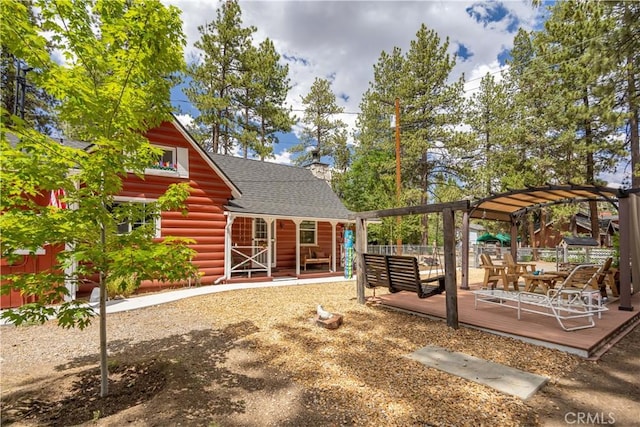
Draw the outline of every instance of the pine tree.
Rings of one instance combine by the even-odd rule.
[[[200,58],[187,67],[187,74],[191,79],[189,87],[185,89],[185,94],[201,114],[195,119],[197,125],[204,125],[211,133],[211,148],[214,153],[222,152],[226,154],[230,153],[238,136],[236,127],[235,116],[239,109],[236,96],[241,87],[242,58],[250,47],[252,34],[256,31],[255,27],[242,28],[241,10],[237,0],[224,1],[218,10],[216,20],[198,28],[201,36],[194,46],[200,50]]]
[[[256,98],[255,116],[258,136],[256,146],[252,148],[261,159],[273,156],[275,144],[279,143],[277,132],[289,132],[295,121],[290,109],[285,108],[285,101],[290,87],[290,81],[288,77],[288,65],[280,65],[280,56],[275,49],[273,42],[267,38],[259,45],[256,66],[256,79],[260,89]]]
[[[519,176],[523,171],[517,166],[522,164],[522,157],[518,155],[516,148],[510,140],[509,126],[504,124],[511,122],[509,99],[504,84],[497,82],[493,75],[487,73],[481,80],[478,90],[468,102],[466,112],[466,123],[470,126],[471,131],[467,139],[469,143],[462,146],[463,151],[455,150],[465,163],[468,163],[466,181],[468,193],[477,197],[485,197],[496,191],[503,190],[507,182],[513,182],[513,172],[517,170]]]
[[[594,59],[603,53],[603,42],[612,25],[611,21],[603,18],[603,5],[598,2],[572,0],[558,3],[552,7],[550,17],[545,24],[545,30],[539,33],[535,40],[538,50],[545,53],[546,59],[553,66],[555,79],[551,82],[552,90],[561,95],[564,102],[560,104],[564,114],[554,117],[563,120],[558,126],[569,142],[564,158],[573,164],[573,171],[580,172],[570,177],[570,181],[596,184],[599,173],[610,169],[615,166],[618,149],[618,145],[613,136],[617,134],[623,118],[622,114],[615,111],[616,95],[606,76],[603,76],[593,64]],[[592,234],[595,239],[599,238],[597,202],[590,203]]]
[[[335,95],[331,90],[331,84],[327,79],[316,78],[313,83],[308,94],[302,98],[305,111],[302,118],[303,128],[300,143],[291,148],[292,153],[298,154],[294,161],[298,164],[302,164],[311,160],[311,153],[307,148],[314,147],[320,157],[327,156],[335,159],[338,154],[342,155],[346,142],[341,131],[346,128],[346,124],[335,117],[345,110],[337,105]]]

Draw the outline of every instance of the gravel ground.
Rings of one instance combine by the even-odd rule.
[[[53,323],[16,328],[11,326],[0,327],[1,345],[2,425],[114,425],[153,426],[176,425],[241,426],[308,426],[331,425],[389,426],[432,425],[453,426],[568,425],[567,412],[614,410],[616,425],[632,425],[640,418],[637,373],[640,366],[638,327],[631,335],[635,344],[621,343],[622,352],[610,351],[615,357],[592,363],[568,354],[469,329],[452,330],[444,323],[368,305],[356,304],[354,282],[242,290],[197,297],[135,311],[111,314],[108,318],[110,397],[98,399],[98,321],[82,331],[61,329]],[[552,378],[538,395],[527,402],[421,365],[403,356],[427,345],[436,345]],[[337,330],[322,329],[313,323],[316,305],[320,303],[330,311],[344,315],[344,324]],[[619,374],[608,375],[606,387],[598,388],[598,373],[612,366],[620,369]],[[603,406],[593,405],[588,396],[598,396]],[[531,366],[530,360],[546,361]]]

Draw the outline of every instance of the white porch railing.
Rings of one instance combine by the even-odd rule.
[[[263,259],[267,259],[268,248],[261,246],[231,246],[232,261],[231,274],[236,273],[247,273],[250,278],[252,272],[267,272],[268,270],[267,261],[263,262],[260,261],[261,256],[264,255]],[[250,255],[241,250],[247,250],[252,254]],[[240,261],[236,262],[236,254],[239,258]]]

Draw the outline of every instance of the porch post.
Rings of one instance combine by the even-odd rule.
[[[462,227],[461,258],[461,289],[468,290],[469,288],[469,214],[468,210],[463,210]]]
[[[300,276],[300,228],[301,220],[299,219],[293,219],[293,221],[295,225],[295,237],[296,259],[296,276]]]
[[[333,272],[337,271],[336,268],[336,261],[337,237],[336,230],[338,222],[334,221],[330,222],[332,229],[332,244],[331,271]]]
[[[234,215],[228,212],[224,212],[227,216],[227,223],[225,227],[224,244],[224,278],[228,280],[231,276],[232,260],[232,226],[236,217]]]
[[[272,277],[271,265],[272,267],[272,241],[273,237],[272,232],[272,225],[274,221],[274,218],[264,218],[267,225],[267,277]]]

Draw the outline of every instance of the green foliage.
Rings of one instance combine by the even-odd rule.
[[[313,83],[308,94],[301,99],[305,110],[302,118],[303,128],[300,143],[290,148],[290,152],[297,155],[293,161],[297,164],[303,164],[309,162],[312,156],[310,148],[314,148],[320,157],[327,156],[337,160],[339,169],[344,170],[349,163],[350,156],[346,143],[346,124],[334,116],[344,112],[343,108],[337,105],[335,95],[331,90],[331,84],[327,79],[316,78]]]
[[[18,274],[3,278],[2,292],[14,287],[26,295],[37,295],[37,302],[2,313],[3,317],[17,323],[42,322],[54,316],[62,327],[86,327],[94,314],[92,309],[69,301],[55,306],[67,293],[64,282],[77,283],[80,277],[97,277],[104,295],[106,282],[133,276],[138,284],[141,280],[185,281],[194,275],[195,267],[189,262],[193,255],[187,241],[154,238],[155,232],[150,222],[126,234],[118,234],[118,224],[124,220],[142,223],[157,217],[160,211],[184,209],[184,201],[189,193],[188,184],[173,185],[163,196],[143,209],[127,203],[115,208],[114,197],[121,191],[123,178],[132,173],[142,176],[146,167],[157,158],[158,152],[143,135],[145,131],[170,118],[170,89],[176,82],[174,76],[185,68],[182,49],[185,41],[176,7],[165,7],[158,1],[132,2],[121,0],[43,0],[34,2],[38,20],[32,20],[26,7],[21,2],[3,1],[2,43],[15,55],[34,68],[33,83],[57,99],[56,114],[73,136],[91,145],[86,151],[61,144],[35,131],[29,123],[3,111],[0,138],[2,153],[0,172],[2,181],[0,226],[4,232],[0,247],[3,256],[11,257],[18,249],[35,250],[40,247],[64,247],[52,269],[35,274]],[[50,190],[63,189],[69,210],[46,206]],[[101,363],[106,368],[106,318],[101,316]],[[58,63],[49,54],[48,48],[56,49],[64,60]],[[104,368],[102,395],[106,394],[107,376]]]
[[[341,178],[337,187],[351,209],[380,209],[402,205],[413,205],[427,203],[435,188],[442,180],[442,176],[459,176],[462,170],[451,156],[452,150],[460,144],[460,134],[453,130],[462,120],[462,78],[450,84],[450,73],[455,65],[455,59],[448,54],[448,39],[442,43],[436,33],[423,25],[418,30],[409,50],[404,56],[397,46],[390,53],[382,52],[378,61],[374,66],[374,78],[361,103],[361,113],[358,118],[359,130],[355,136],[358,143],[351,168]],[[403,240],[425,243],[428,239],[429,225],[418,217],[403,218],[401,227],[392,228],[392,223],[380,228],[381,234],[388,233],[379,240],[391,240],[392,234],[403,236]],[[402,192],[399,203],[395,195],[396,155],[394,126],[390,127],[390,118],[395,116],[395,99],[400,106],[401,154],[401,166]]]

